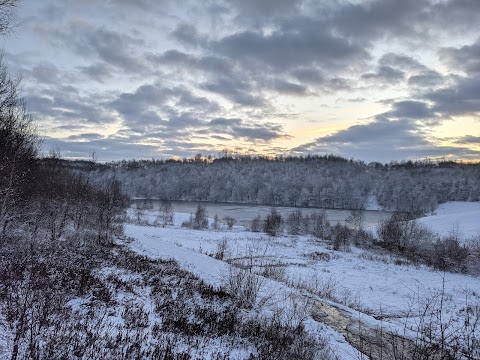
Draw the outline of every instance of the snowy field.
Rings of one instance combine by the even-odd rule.
[[[468,239],[476,236],[480,236],[480,203],[476,202],[447,202],[439,206],[432,215],[419,219],[420,223],[426,226],[436,233],[445,236],[452,234],[456,234],[462,239]]]
[[[427,303],[431,306],[441,304],[440,318],[450,325],[446,331],[455,332],[469,313],[469,309],[480,309],[480,279],[469,275],[438,272],[424,266],[415,266],[385,253],[377,253],[353,247],[347,252],[334,251],[329,244],[309,236],[288,236],[270,237],[264,234],[247,232],[241,225],[229,230],[193,230],[181,228],[179,224],[188,219],[189,214],[175,213],[175,225],[166,228],[126,224],[126,235],[134,239],[130,245],[132,249],[153,258],[175,259],[184,268],[214,286],[226,286],[232,273],[232,265],[249,264],[255,267],[261,286],[254,310],[260,313],[268,312],[279,306],[293,312],[296,306],[291,297],[304,300],[306,325],[312,332],[325,331],[329,336],[330,342],[338,357],[344,359],[359,359],[359,354],[346,340],[340,326],[333,322],[331,327],[325,326],[316,314],[319,303],[332,306],[367,331],[379,328],[413,338],[424,320],[419,314]],[[473,236],[479,232],[480,204],[449,203],[439,207],[435,215],[421,219],[422,223],[441,233],[446,233],[455,227],[464,235]],[[153,224],[155,213],[146,211],[145,218]]]

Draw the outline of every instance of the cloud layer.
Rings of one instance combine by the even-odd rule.
[[[19,15],[22,24],[16,38],[6,40],[6,59],[12,69],[24,76],[24,94],[30,109],[35,113],[44,132],[47,146],[60,148],[65,156],[86,157],[95,150],[100,159],[143,158],[213,154],[226,147],[245,153],[332,153],[372,161],[441,156],[456,158],[478,159],[480,124],[451,135],[441,132],[446,123],[459,123],[471,118],[476,125],[480,112],[480,39],[474,25],[480,23],[480,2],[475,0],[395,0],[335,1],[281,0],[213,0],[208,2],[140,1],[117,0],[80,2],[52,0],[42,2],[23,0]]]

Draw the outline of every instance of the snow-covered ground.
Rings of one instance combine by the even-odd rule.
[[[227,284],[231,262],[253,259],[259,269],[270,266],[274,269],[280,269],[274,279],[262,279],[262,290],[259,295],[257,311],[270,311],[272,306],[281,305],[292,294],[318,299],[324,299],[351,314],[352,319],[360,319],[363,323],[412,336],[419,320],[416,316],[420,305],[441,297],[444,320],[461,323],[466,306],[480,306],[480,279],[467,275],[438,272],[426,267],[408,265],[388,255],[377,254],[353,247],[349,252],[334,251],[328,243],[319,241],[309,236],[282,236],[273,238],[263,234],[247,232],[241,227],[236,227],[232,230],[202,231],[181,228],[180,223],[188,218],[189,214],[175,214],[175,225],[167,228],[148,226],[126,225],[126,235],[135,239],[130,245],[134,250],[155,258],[171,258],[177,260],[181,266],[215,287]],[[433,227],[435,231],[447,232],[458,222],[462,234],[475,234],[479,227],[480,204],[468,204],[450,203],[439,208],[436,215],[421,219],[425,225]],[[313,331],[326,331],[329,335],[332,347],[337,349],[338,356],[345,359],[358,358],[358,353],[345,341],[344,337],[310,316],[306,322],[307,328]],[[223,249],[223,261],[214,257]],[[154,215],[145,214],[151,221]]]
[[[453,234],[459,235],[459,239],[466,239],[477,236],[480,236],[480,202],[447,202],[439,206],[432,215],[419,219],[420,223],[426,226],[439,235],[446,236]]]

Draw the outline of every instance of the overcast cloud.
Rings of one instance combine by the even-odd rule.
[[[252,154],[334,154],[370,161],[383,161],[437,157],[460,159],[480,159],[480,40],[477,27],[480,22],[480,0],[391,0],[335,1],[283,0],[225,0],[195,1],[111,0],[107,1],[21,0],[17,13],[19,22],[15,35],[5,39],[5,58],[11,70],[23,76],[23,92],[29,108],[36,116],[47,149],[58,148],[66,157],[88,157],[94,151],[100,160],[183,156],[193,156],[198,153],[215,155],[224,148]]]

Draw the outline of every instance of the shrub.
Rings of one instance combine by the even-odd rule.
[[[196,229],[207,229],[208,227],[208,223],[207,212],[206,207],[203,206],[199,204],[197,207],[193,221],[193,228]]]
[[[431,265],[440,270],[445,271],[456,271],[465,272],[466,270],[467,262],[466,261],[469,253],[468,248],[460,244],[459,240],[453,237],[448,237],[443,239],[438,240],[430,254],[430,259]]]
[[[199,203],[196,210],[195,215],[191,215],[189,221],[184,222],[182,223],[182,227],[186,227],[196,229],[198,230],[203,229],[208,229],[208,223],[207,212],[206,207],[205,207],[200,204]]]
[[[325,239],[329,237],[329,233],[330,225],[329,221],[327,220],[327,216],[325,210],[318,212],[311,215],[310,220],[311,218],[312,227],[311,232],[312,230],[312,235],[320,239]]]
[[[276,209],[272,208],[270,212],[267,216],[264,225],[264,232],[271,236],[275,236],[280,232],[283,220],[281,216],[277,211]]]
[[[301,211],[297,210],[290,213],[287,219],[288,230],[291,235],[298,235],[301,231],[301,227],[303,215]]]
[[[224,220],[226,223],[229,230],[231,230],[236,222],[236,219],[232,217],[228,216],[227,215],[224,219]]]
[[[258,215],[251,221],[250,230],[253,232],[260,232],[262,228],[262,220],[260,215]]]
[[[346,226],[339,223],[337,223],[332,229],[333,246],[335,250],[339,250],[348,251],[350,247],[350,243],[351,229]]]
[[[228,276],[226,280],[226,289],[233,297],[239,307],[249,309],[253,307],[256,303],[258,294],[263,284],[262,278],[254,273],[252,263],[251,265],[243,268],[235,266],[230,266]]]

